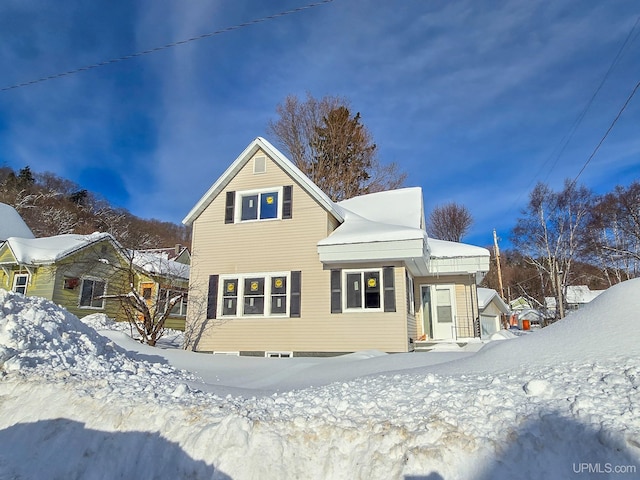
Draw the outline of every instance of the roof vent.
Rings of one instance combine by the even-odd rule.
[[[258,157],[254,157],[254,164],[253,173],[256,174],[265,173],[266,171],[266,157],[262,156]]]

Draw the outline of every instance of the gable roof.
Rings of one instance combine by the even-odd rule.
[[[159,254],[165,256],[169,260],[177,261],[180,263],[189,264],[191,257],[189,250],[186,246],[177,243],[174,247],[170,247],[149,249],[141,249],[136,251],[138,252]],[[183,261],[181,260],[186,260],[186,263]]]
[[[276,148],[261,136],[253,140],[209,189],[181,222],[189,227],[224,189],[235,176],[247,163],[258,150],[262,150],[279,166],[302,188],[320,204],[323,208],[334,216],[340,222],[344,221],[343,211],[299,169]]]
[[[66,234],[49,237],[37,238],[26,238],[12,237],[8,238],[2,248],[8,248],[11,252],[17,263],[24,265],[47,265],[52,264],[68,256],[77,251],[106,239],[112,242],[116,247],[118,246],[113,237],[107,233],[94,233],[89,235],[70,234]]]
[[[7,240],[10,237],[35,238],[32,232],[17,211],[11,206],[0,202],[0,242]]]
[[[491,302],[495,300],[495,304],[501,312],[505,314],[509,312],[509,308],[502,298],[498,294],[496,290],[482,287],[478,287],[477,290],[478,303],[478,307],[481,311],[488,307]]]
[[[130,252],[134,264],[141,269],[149,274],[183,279],[188,280],[190,269],[189,265],[177,262],[170,258],[168,253],[159,250],[139,250]]]

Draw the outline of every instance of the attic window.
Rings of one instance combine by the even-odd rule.
[[[265,173],[266,171],[266,157],[262,156],[258,157],[254,157],[254,165],[253,172],[254,174],[258,174]]]
[[[282,208],[281,195],[282,187],[276,189],[259,192],[243,192],[238,194],[240,198],[239,220],[242,221],[276,219],[281,217]]]

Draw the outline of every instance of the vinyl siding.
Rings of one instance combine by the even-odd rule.
[[[407,351],[407,319],[404,304],[404,270],[395,268],[396,300],[397,312],[352,313],[330,314],[330,271],[324,269],[318,258],[317,242],[328,235],[337,225],[335,219],[298,185],[275,163],[267,156],[266,173],[253,174],[253,160],[248,162],[193,223],[191,279],[187,320],[187,334],[201,351],[257,351],[346,352],[364,349],[378,349],[384,351]],[[281,272],[289,272],[295,270],[302,270],[301,318],[240,318],[211,320],[203,327],[207,288],[209,275]],[[226,192],[275,187],[293,184],[293,218],[289,220],[271,220],[224,224]],[[254,156],[265,156],[261,151]]]
[[[118,299],[104,299],[104,308],[88,308],[79,306],[83,278],[97,279],[106,281],[106,295],[114,295],[126,291],[128,280],[125,270],[115,270],[111,265],[121,265],[122,259],[117,255],[110,242],[104,241],[85,249],[61,261],[56,265],[55,284],[52,301],[63,306],[72,313],[80,318],[95,313],[104,313],[110,318],[120,321],[127,320]],[[78,285],[72,289],[64,289],[64,278],[80,278]],[[108,263],[98,261],[98,259],[105,259]],[[106,246],[106,251],[102,251],[102,246]]]
[[[456,321],[456,333],[458,338],[463,338],[474,337],[474,321],[478,316],[476,285],[473,276],[469,275],[444,275],[436,277],[418,277],[414,279],[415,297],[417,299],[416,312],[417,328],[420,335],[424,334],[423,330],[422,313],[422,307],[420,299],[420,285],[455,285],[455,290],[454,299],[455,303]]]

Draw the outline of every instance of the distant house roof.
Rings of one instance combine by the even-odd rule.
[[[141,251],[135,251],[131,252],[133,261],[135,265],[150,274],[179,278],[188,280],[190,269],[189,265],[175,261],[169,258],[169,254],[159,250],[145,250]]]
[[[181,263],[190,263],[190,254],[189,250],[185,245],[177,244],[173,247],[159,248],[153,249],[149,249],[137,250],[140,252],[160,254],[165,256],[169,260],[179,261]]]
[[[520,296],[515,299],[510,301],[509,303],[509,307],[513,310],[520,310],[531,309],[532,307],[531,303],[529,300],[522,296]]]
[[[566,286],[565,298],[566,304],[578,306],[585,304],[590,302],[602,293],[605,290],[592,290],[586,285],[579,285],[575,286]],[[556,306],[556,297],[545,297],[545,304],[548,309],[554,309]]]
[[[17,211],[11,206],[0,202],[0,242],[6,241],[9,237],[17,237],[31,239],[36,238],[32,232]]]
[[[45,265],[52,264],[85,247],[103,240],[108,239],[116,245],[115,240],[109,233],[94,233],[89,235],[68,234],[39,238],[26,238],[12,237],[8,238],[5,246],[10,249],[13,256],[18,263],[25,265]]]

